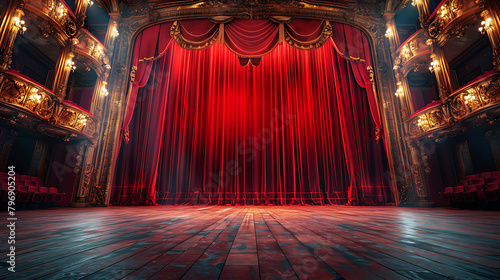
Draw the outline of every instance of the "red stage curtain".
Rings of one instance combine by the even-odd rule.
[[[268,20],[257,20],[235,19],[224,27],[225,35],[224,42],[228,48],[241,57],[251,57],[262,56],[273,50],[279,42],[279,24],[273,22]]]
[[[230,203],[260,203],[269,201],[280,204],[322,202],[341,203],[340,196],[350,188],[354,190],[353,203],[369,198],[387,202],[391,198],[383,195],[389,191],[383,179],[383,145],[375,143],[370,132],[374,126],[369,110],[366,91],[357,85],[351,65],[335,52],[332,42],[327,42],[323,47],[309,51],[295,49],[286,44],[279,45],[273,52],[263,57],[260,67],[241,67],[237,56],[222,45],[216,44],[206,49],[196,51],[186,50],[173,43],[169,48],[170,54],[155,61],[148,84],[140,90],[137,105],[131,125],[131,143],[123,145],[117,167],[114,201],[127,202],[136,195],[137,201],[155,201],[157,190],[165,203],[182,203],[194,200],[221,204]]]
[[[138,36],[133,55],[133,65],[137,67],[135,82],[131,86],[123,127],[131,129],[131,143],[120,150],[112,201],[120,203],[152,203],[157,201],[159,191],[162,202],[173,203],[196,199],[222,204],[230,202],[247,203],[273,202],[278,203],[343,203],[343,193],[348,191],[349,201],[354,204],[373,201],[390,201],[392,196],[383,179],[383,172],[386,166],[383,147],[373,140],[370,132],[382,126],[367,66],[371,65],[368,42],[364,34],[352,27],[333,23],[333,37],[325,46],[309,51],[295,49],[281,42],[280,25],[267,20],[234,20],[225,26],[225,46],[217,44],[207,49],[197,51],[187,50],[171,43],[171,34],[181,46],[201,50],[213,44],[219,26],[203,19],[156,25],[145,30]],[[326,22],[310,20],[295,20],[284,26],[294,47],[304,48],[308,43],[317,45]],[[256,68],[240,66],[241,57],[261,56],[269,52],[262,60],[262,65]]]
[[[332,37],[337,52],[350,61],[352,66],[354,75],[358,84],[367,90],[368,95],[367,95],[370,107],[370,111],[378,131],[382,132],[383,127],[381,117],[379,112],[376,98],[376,94],[373,89],[374,85],[370,78],[370,74],[366,67],[372,67],[369,42],[365,35],[358,29],[348,25],[337,23],[333,23],[332,26],[334,31]]]
[[[299,19],[293,19],[290,23],[285,25],[285,30],[289,33],[291,37],[300,42],[313,42],[319,38],[323,30],[324,21],[319,20]]]
[[[167,48],[171,44],[170,30],[173,22],[168,22],[161,24],[155,25],[148,28],[141,32],[136,39],[132,61],[133,65],[136,69],[135,74],[135,80],[130,89],[127,99],[127,105],[123,123],[122,130],[127,128],[131,120],[136,102],[137,93],[139,89],[145,86],[150,76],[153,63],[154,60],[163,56]]]

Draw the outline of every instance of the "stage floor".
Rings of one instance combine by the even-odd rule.
[[[234,206],[159,206],[155,207],[118,207],[77,209],[63,208],[17,212],[16,235],[16,273],[8,272],[3,253],[0,279],[254,279],[496,279],[500,278],[500,212],[463,210],[440,208],[429,209],[386,207],[312,206]],[[6,238],[2,238],[4,250],[8,247]]]

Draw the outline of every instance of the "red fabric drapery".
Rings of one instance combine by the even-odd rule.
[[[125,117],[123,128],[130,126],[131,144],[121,148],[113,197],[116,202],[125,203],[134,200],[156,202],[159,194],[168,202],[181,202],[193,196],[205,198],[212,203],[273,201],[279,203],[323,201],[339,204],[343,192],[349,190],[349,200],[356,203],[367,197],[381,201],[390,200],[390,191],[383,181],[383,148],[372,141],[372,125],[381,127],[373,98],[368,97],[373,93],[366,65],[370,60],[367,40],[358,29],[342,25],[334,27],[334,38],[323,47],[309,51],[301,51],[279,43],[279,25],[270,21],[235,20],[224,27],[224,42],[227,47],[217,44],[203,50],[191,51],[170,43],[170,37],[164,34],[172,26],[167,23],[146,30],[137,39],[133,58],[137,65],[136,78],[131,91]],[[289,24],[285,28],[290,35],[300,40],[313,41],[323,23],[317,21],[307,29],[301,28],[302,24]],[[228,50],[244,55],[253,56],[271,51],[263,60],[260,67],[241,67],[237,57]],[[208,38],[213,30],[205,21],[205,31],[189,32],[189,24],[180,24],[183,39]],[[269,132],[272,122],[283,130]],[[358,61],[344,60],[357,55],[362,59]],[[366,111],[371,111],[371,118],[366,117]],[[290,114],[294,120],[285,121]],[[137,62],[147,57],[144,63]],[[357,39],[361,46],[354,43]]]

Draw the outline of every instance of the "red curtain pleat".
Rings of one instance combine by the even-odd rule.
[[[375,143],[372,133],[375,124],[370,113],[366,91],[358,85],[351,64],[336,53],[333,43],[329,41],[323,47],[309,51],[297,50],[286,44],[279,45],[270,54],[263,57],[259,67],[242,67],[236,55],[222,45],[216,44],[206,49],[195,51],[186,50],[175,44],[169,45],[168,54],[153,62],[151,74],[147,84],[139,90],[136,108],[130,124],[131,142],[122,147],[118,161],[113,200],[124,204],[131,201],[171,203],[208,202],[220,204],[235,203],[257,204],[267,202],[280,204],[295,203],[343,203],[342,195],[349,191],[351,203],[360,203],[370,196],[380,202],[391,202],[390,190],[384,181],[385,161],[383,145]]]

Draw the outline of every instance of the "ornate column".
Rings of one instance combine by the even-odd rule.
[[[93,170],[93,166],[91,162],[93,158],[94,148],[93,143],[89,143],[89,141],[85,141],[85,143],[81,150],[85,150],[85,153],[82,153],[83,157],[83,161],[79,164],[79,175],[76,180],[75,186],[76,188],[76,192],[74,200],[71,204],[72,207],[87,207],[89,204],[89,186]]]
[[[435,41],[432,41],[433,47],[433,52],[431,55],[431,60],[432,60],[429,70],[435,74],[439,90],[439,94],[441,101],[445,101],[446,98],[452,93],[454,89],[453,84],[451,77],[451,72],[450,68],[443,51],[437,44]]]
[[[71,71],[73,71],[74,63],[72,60],[74,56],[72,52],[73,45],[70,41],[65,47],[61,49],[57,63],[55,67],[53,81],[52,79],[51,89],[56,96],[61,100],[65,98],[68,80]]]
[[[476,3],[478,3],[483,11],[481,15],[483,19],[482,26],[480,30],[482,32],[486,32],[489,38],[493,51],[494,64],[497,70],[500,70],[500,5],[497,0],[476,0]]]
[[[93,5],[93,1],[91,0],[76,0],[73,12],[74,12],[76,19],[77,22],[76,23],[78,27],[83,27],[86,14],[87,7]]]
[[[22,9],[26,3],[22,0],[12,0],[4,7],[4,11],[1,15],[2,20],[0,23],[0,74],[2,73],[10,67],[11,61],[12,50],[16,36],[17,36],[18,32],[22,33],[25,31],[24,22],[21,18],[25,15]]]

